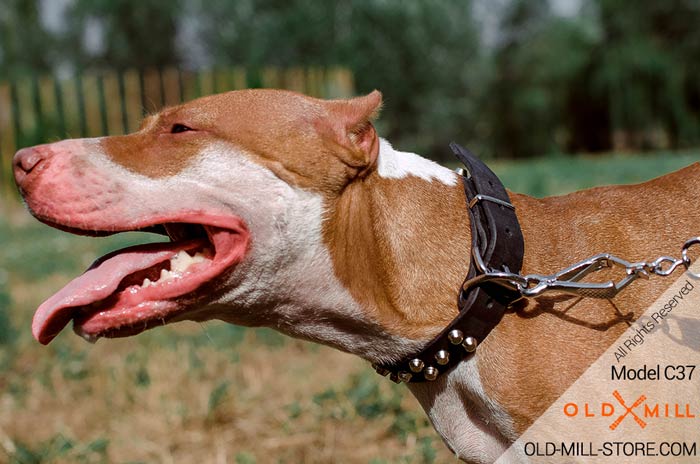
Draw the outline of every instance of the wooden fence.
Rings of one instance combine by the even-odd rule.
[[[0,185],[0,199],[15,195],[11,160],[16,150],[23,147],[68,138],[97,136],[128,133],[137,129],[144,114],[156,111],[162,107],[175,104],[205,95],[243,88],[260,87],[285,88],[324,98],[339,98],[351,96],[354,91],[353,75],[344,68],[269,68],[253,71],[240,68],[232,68],[191,72],[174,69],[116,72],[87,72],[67,78],[52,76],[34,76],[22,81],[0,82]]]

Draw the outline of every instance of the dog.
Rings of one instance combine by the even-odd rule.
[[[137,246],[108,254],[40,306],[31,329],[39,342],[47,344],[72,320],[75,332],[86,339],[130,336],[150,328],[182,320],[203,321],[217,319],[241,326],[268,326],[291,336],[329,345],[377,364],[391,363],[419,350],[457,315],[455,299],[469,266],[471,235],[461,176],[416,154],[399,151],[378,136],[373,123],[383,105],[380,92],[345,100],[322,100],[287,91],[256,89],[209,96],[147,116],[137,132],[122,136],[67,140],[20,150],[14,157],[14,177],[25,202],[37,220],[70,233],[98,236],[142,229],[169,235],[170,242]],[[610,301],[560,296],[521,301],[508,312],[472,356],[432,382],[407,384],[444,440],[459,458],[469,462],[493,462],[628,326],[668,284],[669,279],[650,279]],[[601,187],[543,200],[510,192],[525,239],[523,273],[551,273],[603,250],[632,260],[673,253],[686,238],[697,234],[696,210],[700,204],[700,165],[696,165],[639,185]]]

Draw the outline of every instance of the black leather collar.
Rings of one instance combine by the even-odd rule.
[[[514,208],[504,187],[496,175],[482,162],[468,150],[453,142],[450,146],[454,153],[467,169],[460,172],[463,179],[471,225],[472,251],[470,266],[465,282],[480,274],[494,270],[518,273],[521,269],[524,252],[524,241]],[[373,365],[380,375],[389,375],[394,382],[412,382],[431,381],[454,367],[465,358],[474,353],[477,347],[500,321],[508,306],[520,298],[520,294],[497,284],[485,282],[468,288],[464,284],[459,292],[458,301],[459,314],[446,328],[420,351],[390,365]]]

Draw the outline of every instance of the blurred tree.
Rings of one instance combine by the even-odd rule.
[[[700,142],[699,125],[700,68],[698,61],[700,50],[700,2],[689,0],[675,0],[664,2],[644,0],[632,4],[619,0],[598,0],[599,16],[604,35],[601,52],[602,61],[598,64],[595,79],[599,88],[604,88],[609,97],[608,103],[615,145],[622,148],[656,148],[668,146],[675,148]]]
[[[503,16],[502,39],[494,54],[495,77],[491,83],[492,104],[489,109],[492,131],[490,144],[499,156],[524,157],[561,151],[606,149],[609,145],[609,125],[605,94],[595,90],[589,83],[591,73],[594,69],[600,35],[594,23],[583,15],[571,19],[554,15],[547,0],[516,0]]]
[[[37,0],[5,0],[0,11],[0,78],[16,78],[32,72],[46,72],[51,68],[54,49],[48,33],[41,23],[38,9]]]
[[[337,42],[335,23],[337,15],[343,13],[335,1],[318,2],[306,0],[242,0],[235,2],[224,0],[212,0],[197,4],[196,10],[201,16],[200,33],[215,63],[280,66],[313,65],[329,64],[334,61],[335,46]]]
[[[407,2],[399,0],[360,0],[352,2],[336,1],[319,2],[307,0],[275,0],[230,2],[223,0],[213,0],[202,11],[201,33],[215,61],[220,64],[273,65],[285,66],[302,65],[346,65],[354,72],[359,92],[368,92],[375,88],[381,89],[385,97],[385,116],[380,123],[382,134],[390,138],[398,145],[438,156],[449,156],[444,142],[453,137],[468,141],[476,136],[478,128],[478,103],[483,97],[479,92],[483,78],[479,39],[472,20],[470,2],[455,0],[429,0],[418,2]]]
[[[68,32],[62,41],[65,59],[80,68],[93,67],[106,67],[118,69],[160,67],[178,64],[179,59],[176,47],[177,25],[183,0],[76,0],[71,6],[67,16],[69,23]]]
[[[474,143],[481,126],[484,80],[487,76],[478,35],[472,18],[470,2],[437,0],[417,2],[362,0],[354,3],[349,22],[352,32],[342,44],[341,62],[348,63],[355,73],[358,89],[365,92],[377,87],[385,93],[386,123],[383,133],[400,147],[418,151],[436,158],[454,159],[445,145],[449,140],[456,139],[480,151],[484,148]]]
[[[553,95],[540,80],[538,67],[542,64],[537,56],[531,56],[533,52],[542,52],[530,46],[552,16],[547,0],[515,0],[506,10],[501,20],[501,38],[493,56],[494,75],[489,92],[489,109],[492,149],[501,156],[514,157],[530,156],[535,153],[550,151],[554,145],[553,134],[550,119]]]
[[[472,0],[356,0],[351,2],[336,0],[75,0],[51,3],[47,0],[5,0],[0,11],[0,78],[34,75],[59,67],[83,69],[93,67],[140,69],[184,64],[191,67],[243,65],[253,70],[266,66],[346,66],[354,72],[358,93],[381,89],[385,97],[384,117],[379,122],[380,132],[399,147],[450,160],[445,144],[450,138],[464,142],[481,154],[510,157],[524,157],[560,151],[599,151],[611,149],[676,148],[700,144],[700,10],[699,0],[638,1],[598,0],[583,2],[579,14],[564,17],[552,11],[550,0],[502,0],[488,4],[500,19],[494,45],[482,43],[473,15]],[[45,29],[47,5],[69,5],[60,28]]]
[[[501,40],[493,55],[494,75],[490,90],[490,144],[500,156],[518,157],[558,151],[662,148],[687,146],[699,143],[700,66],[696,58],[700,52],[700,2],[689,0],[662,2],[647,0],[631,3],[620,0],[601,0],[586,4],[583,12],[572,18],[563,18],[552,14],[548,0],[513,0],[502,17]]]

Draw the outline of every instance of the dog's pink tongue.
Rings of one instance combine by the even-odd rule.
[[[173,243],[158,243],[137,246],[122,250],[113,255],[100,260],[83,274],[72,281],[42,304],[35,313],[32,324],[32,332],[35,338],[42,344],[48,344],[68,323],[72,319],[77,308],[89,305],[106,298],[116,291],[121,281],[127,276],[141,270],[149,268],[174,256],[178,250],[173,250]]]

